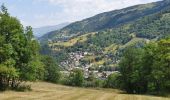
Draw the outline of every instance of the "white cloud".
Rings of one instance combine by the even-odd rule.
[[[134,5],[139,4],[141,4],[149,2],[157,1],[159,0],[36,0],[36,2],[41,2],[45,1],[49,3],[50,5],[55,6],[60,6],[62,9],[60,13],[56,12],[54,12],[48,15],[34,15],[35,20],[36,18],[37,25],[33,25],[36,26],[51,25],[69,21],[75,21],[83,19],[94,15],[100,13],[112,10],[119,9]]]

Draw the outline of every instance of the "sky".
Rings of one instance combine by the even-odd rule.
[[[2,5],[4,3],[8,10],[11,15],[18,18],[24,26],[31,26],[35,28],[44,26],[61,24],[61,23],[78,21],[95,15],[100,13],[109,11],[123,8],[134,5],[139,4],[143,4],[151,2],[159,1],[161,0],[0,0],[0,5]]]

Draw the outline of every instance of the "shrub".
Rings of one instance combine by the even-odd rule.
[[[23,85],[18,85],[18,86],[13,89],[20,92],[30,91],[33,89],[31,89],[31,85],[21,84]]]
[[[16,85],[16,80],[18,79],[18,75],[19,75],[15,68],[12,67],[8,67],[4,65],[0,65],[0,90],[5,90],[12,87],[13,89]]]
[[[78,69],[74,69],[76,70],[73,70],[68,79],[68,84],[74,86],[83,86],[84,79],[82,70]]]
[[[118,73],[114,73],[110,75],[109,75],[106,80],[105,82],[105,86],[103,87],[110,88],[116,88],[120,87],[119,84],[120,86],[119,82],[120,74]]]

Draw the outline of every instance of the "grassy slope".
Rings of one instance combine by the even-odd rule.
[[[93,35],[96,33],[90,33],[83,35],[73,38],[70,40],[66,42],[61,42],[48,44],[51,46],[53,45],[54,46],[58,46],[58,45],[66,47],[74,46],[76,43],[81,43],[87,41],[88,37],[86,37],[90,34]],[[119,46],[122,48],[124,48],[134,44],[140,41],[146,41],[147,39],[142,38],[138,38],[134,37],[133,39],[124,45],[120,45],[112,44],[109,46],[105,48],[104,47],[104,52],[105,54],[109,52],[116,52],[116,48]],[[85,59],[90,60],[92,64],[93,63],[95,65],[103,65],[104,63],[104,62],[108,61],[108,59],[104,59],[104,58],[98,61],[99,62],[93,62],[95,61],[95,57],[97,57],[93,55],[91,56],[85,56],[84,60]],[[63,50],[57,47],[56,47],[52,49],[55,51],[58,51]]]
[[[169,98],[157,97],[151,96],[137,95],[119,94],[121,93],[117,90],[105,89],[105,90],[88,89],[80,88],[69,87],[65,86],[57,85],[49,83],[41,82],[36,83],[32,84],[33,90],[34,91],[28,92],[18,92],[8,91],[1,93],[0,94],[0,100],[170,100]]]
[[[69,40],[70,41],[64,42],[60,42],[48,44],[51,46],[53,45],[54,46],[60,46],[69,47],[74,45],[78,42],[81,42],[79,43],[84,42],[87,40],[87,36],[89,35],[93,35],[92,36],[96,33],[87,33],[89,34],[82,35]]]
[[[164,1],[158,1],[160,2],[146,4],[138,5],[126,8],[118,10],[116,10],[99,14],[95,16],[85,19],[81,21],[79,21],[72,23],[69,25],[65,27],[59,31],[54,31],[47,34],[40,38],[42,39],[39,40],[45,41],[49,39],[56,39],[54,38],[62,35],[69,36],[71,36],[77,34],[85,34],[91,32],[98,32],[98,31],[107,29],[114,28],[120,25],[122,25],[129,22],[132,22],[142,17],[149,15],[154,14],[168,7],[170,4],[168,1],[168,0]]]

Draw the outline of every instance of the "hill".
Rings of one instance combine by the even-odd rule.
[[[123,50],[127,47],[133,45],[141,47],[146,43],[150,41],[155,41],[170,35],[170,0],[166,0],[153,3],[135,6],[123,9],[105,13],[100,14],[91,18],[85,19],[86,21],[91,22],[96,22],[89,24],[91,29],[95,25],[97,27],[96,23],[100,23],[99,25],[104,24],[100,20],[96,21],[99,17],[99,15],[107,14],[107,18],[112,16],[113,12],[120,13],[124,12],[128,12],[125,14],[123,13],[122,16],[115,19],[111,19],[115,22],[118,22],[124,19],[124,21],[120,23],[115,24],[110,27],[100,28],[102,30],[97,30],[93,28],[93,30],[87,28],[84,32],[75,30],[74,23],[71,24],[57,32],[59,33],[52,32],[42,37],[42,42],[44,42],[44,37],[48,37],[47,39],[52,39],[48,44],[53,53],[49,53],[55,57],[57,62],[59,63],[62,68],[71,69],[75,67],[80,67],[84,68],[91,67],[97,68],[98,67],[117,67],[118,62],[119,62],[122,55]],[[132,13],[130,12],[134,9],[138,9],[138,10]],[[125,20],[126,18],[132,18],[130,20]],[[136,17],[133,16],[140,14],[140,16]],[[77,23],[83,23],[84,21],[76,22]],[[75,31],[67,31],[66,29],[71,30]],[[42,46],[42,48],[48,48],[43,46]],[[52,38],[49,37],[53,34]],[[125,18],[120,20],[119,18]],[[90,32],[94,30],[96,32]],[[86,29],[85,27],[81,29]],[[111,22],[113,21],[108,21]]]
[[[66,26],[70,24],[68,23],[62,23],[62,24],[51,26],[46,26],[37,28],[33,28],[33,30],[35,37],[39,37],[38,38],[42,36],[47,33],[52,32],[50,31],[55,31],[61,29]]]
[[[169,98],[159,97],[152,96],[138,95],[123,94],[119,91],[118,90],[104,89],[88,89],[82,88],[70,87],[59,85],[48,83],[42,82],[38,82],[36,83],[32,83],[33,90],[29,92],[17,92],[11,91],[1,92],[0,95],[0,99],[3,100],[41,100],[39,99],[44,100],[169,100]]]
[[[96,32],[107,29],[112,28],[118,27],[126,23],[132,22],[136,20],[145,16],[157,13],[163,10],[168,8],[170,4],[169,5],[169,0],[166,0],[157,2],[154,3],[138,5],[126,8],[120,10],[116,10],[99,14],[93,17],[85,19],[81,21],[78,21],[69,25],[65,27],[59,31],[54,31],[47,34],[42,37],[41,38],[42,41],[44,41],[48,39],[55,39],[57,40],[63,38],[69,38],[74,36],[91,32]]]

